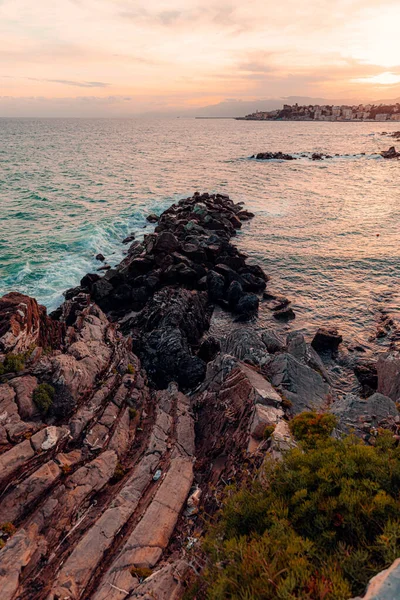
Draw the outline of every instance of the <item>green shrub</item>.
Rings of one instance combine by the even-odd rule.
[[[314,446],[319,440],[326,439],[331,435],[337,423],[337,419],[334,415],[325,413],[319,414],[315,412],[303,412],[303,413],[296,415],[289,423],[290,430],[295,439],[301,442],[308,446]]]
[[[4,370],[8,373],[17,373],[23,370],[25,366],[24,355],[22,354],[8,354],[5,359],[3,365]]]
[[[52,406],[54,398],[55,391],[53,387],[47,383],[43,383],[38,385],[35,389],[33,393],[33,398],[34,402],[42,415],[46,415]]]
[[[270,426],[266,426],[264,430],[263,435],[264,440],[269,440],[272,435],[275,429],[275,426],[273,425],[268,425]]]
[[[129,374],[133,374],[131,375],[135,374],[135,367],[131,364],[129,363],[127,367],[127,373]]]
[[[118,462],[115,469],[112,479],[114,483],[115,483],[123,479],[125,475],[125,470],[123,466],[120,462]]]
[[[16,531],[16,529],[14,525],[10,522],[5,522],[1,524],[0,525],[0,531],[9,537],[11,537]]]
[[[209,560],[203,579],[207,586],[207,599],[212,600],[238,599],[255,600],[346,600],[363,592],[368,581],[372,576],[392,563],[400,554],[400,450],[387,435],[378,436],[376,446],[368,446],[358,439],[350,437],[339,441],[328,437],[332,422],[322,421],[322,434],[310,444],[289,451],[279,464],[270,459],[265,468],[268,488],[264,490],[258,480],[230,493],[216,523],[209,532],[204,544],[204,549]],[[312,419],[308,436],[315,437],[315,424]]]
[[[135,419],[138,413],[137,409],[130,407],[129,410],[129,416],[131,420]]]
[[[130,571],[131,575],[138,578],[139,580],[143,580],[145,579],[151,575],[153,571],[151,569],[147,568],[142,568],[132,567]]]
[[[5,373],[5,368],[3,363],[0,363],[0,377],[4,375]]]

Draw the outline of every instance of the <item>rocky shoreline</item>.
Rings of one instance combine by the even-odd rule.
[[[357,158],[363,156],[367,156],[365,152],[353,155],[347,154],[342,155],[337,153],[333,155],[317,152],[302,153],[297,155],[284,153],[280,152],[261,152],[251,156],[250,159],[262,160],[263,161],[273,160],[294,161],[292,160],[307,159],[313,161],[319,161],[336,158]],[[386,150],[378,153],[369,155],[370,157],[379,156],[385,159],[394,159],[400,157],[400,153],[395,150],[397,149],[393,146]],[[396,132],[390,136],[399,139],[397,135],[400,132]]]
[[[150,215],[156,229],[141,242],[130,239],[126,257],[117,267],[83,277],[80,286],[66,291],[64,304],[50,315],[33,299],[15,292],[0,298],[0,547],[0,600],[105,600],[182,598],[188,582],[204,568],[198,542],[209,518],[219,508],[220,494],[229,483],[257,470],[267,454],[279,458],[293,443],[287,421],[304,410],[329,411],[338,417],[337,435],[352,430],[371,445],[381,425],[398,437],[400,418],[396,403],[400,398],[400,353],[394,349],[371,363],[357,365],[361,394],[338,394],[324,359],[335,360],[343,340],[336,330],[320,329],[309,345],[302,334],[292,329],[284,339],[274,328],[258,332],[255,327],[260,302],[269,302],[276,318],[287,321],[295,317],[289,301],[268,292],[268,276],[231,242],[239,229],[255,216],[223,194],[196,194],[170,207],[160,217]],[[229,327],[219,338],[208,334],[217,308],[230,316]],[[273,426],[273,434],[265,440],[265,428]]]

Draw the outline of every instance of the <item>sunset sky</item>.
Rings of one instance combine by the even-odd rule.
[[[0,0],[0,116],[19,115],[123,115],[155,111],[162,112],[190,109],[220,102],[228,98],[246,100],[297,95],[342,100],[376,100],[400,97],[400,45],[399,40],[400,0],[307,0],[246,0],[146,0]]]

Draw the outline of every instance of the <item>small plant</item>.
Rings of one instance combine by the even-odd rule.
[[[125,470],[121,463],[119,461],[117,464],[112,478],[115,483],[121,480],[122,480],[125,475]]]
[[[4,540],[0,538],[0,550],[5,546],[5,542]]]
[[[8,354],[5,359],[3,365],[4,369],[6,373],[17,373],[23,370],[25,366],[24,354]]]
[[[5,522],[1,524],[0,525],[0,532],[1,532],[7,536],[10,537],[16,532],[16,529],[14,525],[10,522]]]
[[[270,439],[275,429],[275,427],[274,425],[270,425],[265,427],[263,435],[263,439],[266,440]]]
[[[304,412],[297,415],[290,421],[289,426],[291,432],[295,439],[310,447],[315,447],[318,440],[329,438],[337,424],[337,420],[334,415],[326,413],[319,414],[313,411],[309,412]]]
[[[281,404],[283,408],[288,409],[292,408],[293,404],[292,403],[289,399],[284,396],[282,396],[282,400]]]
[[[130,572],[133,577],[137,577],[140,581],[145,579],[151,575],[152,575],[152,570],[148,568],[139,568],[133,567],[130,571]]]
[[[135,368],[130,362],[127,367],[127,373],[133,375],[135,374]]]
[[[62,464],[61,469],[62,474],[66,476],[72,472],[72,467],[69,465],[63,465]]]
[[[5,373],[5,368],[3,363],[0,363],[0,377],[4,375]]]
[[[138,413],[137,409],[130,407],[129,410],[129,416],[131,420],[134,420],[136,417]]]
[[[42,383],[37,386],[33,393],[33,398],[34,402],[42,415],[46,415],[49,411],[53,404],[54,396],[55,392],[54,388],[50,385],[46,383]]]

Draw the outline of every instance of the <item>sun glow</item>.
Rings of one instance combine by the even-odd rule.
[[[384,85],[397,85],[400,81],[400,75],[395,74],[390,72],[384,72],[384,73],[371,77],[354,79],[355,82],[360,83],[364,83]]]

